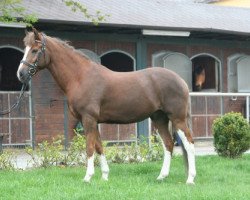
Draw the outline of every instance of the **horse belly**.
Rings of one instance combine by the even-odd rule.
[[[119,98],[115,100],[114,99],[109,103],[101,107],[100,118],[99,122],[106,123],[118,123],[122,124],[138,122],[147,118],[153,113],[157,110],[156,109],[154,105],[150,102],[145,99],[129,97],[125,97],[123,98]]]

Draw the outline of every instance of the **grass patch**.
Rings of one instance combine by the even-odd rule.
[[[64,168],[54,167],[47,169],[35,169],[28,171],[0,171],[0,199],[7,200],[25,200],[50,200],[73,199],[71,200],[84,199],[117,199],[121,200],[126,199],[158,199],[171,199],[188,199],[207,200],[218,199],[223,200],[234,199],[249,200],[250,192],[250,155],[245,155],[241,158],[232,160],[215,156],[207,156],[197,157],[197,176],[195,186],[189,186],[185,184],[186,177],[182,159],[180,156],[173,157],[171,167],[170,175],[165,181],[155,181],[161,169],[162,162],[155,162],[135,164],[110,164],[110,177],[108,182],[101,180],[101,175],[100,170],[97,166],[96,172],[90,184],[83,183],[82,179],[85,174],[86,168]]]

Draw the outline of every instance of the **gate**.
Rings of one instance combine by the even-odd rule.
[[[29,145],[32,146],[32,119],[31,98],[30,91],[28,91],[24,93],[24,97],[22,101],[20,103],[18,108],[14,109],[11,113],[1,116],[0,117],[0,134],[6,135],[5,136],[3,142],[4,147],[5,146],[12,146],[21,147]],[[10,109],[10,108],[17,100],[21,92],[9,91],[6,92],[0,91],[0,110],[5,110]]]
[[[195,139],[209,139],[213,138],[212,131],[212,126],[214,119],[223,115],[229,112],[240,112],[246,119],[249,123],[250,117],[250,103],[249,101],[250,97],[250,93],[216,93],[194,92],[190,92],[191,106],[191,112],[193,135]]]

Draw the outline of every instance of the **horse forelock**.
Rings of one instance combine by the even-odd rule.
[[[28,32],[24,38],[23,41],[24,41],[24,45],[26,46],[30,46],[30,48],[33,44],[34,46],[35,40],[34,33],[32,32]]]

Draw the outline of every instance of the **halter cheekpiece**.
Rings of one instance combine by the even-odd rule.
[[[39,60],[41,56],[41,55],[45,53],[45,51],[46,47],[45,49],[46,43],[45,36],[42,32],[42,40],[41,42],[37,40],[35,41],[41,43],[42,45],[41,49],[39,50],[37,58],[35,62],[34,63],[30,63],[24,60],[21,60],[20,64],[21,63],[22,63],[29,67],[29,69],[28,73],[30,76],[30,77],[34,75],[35,75],[38,70],[38,68],[37,70]]]

